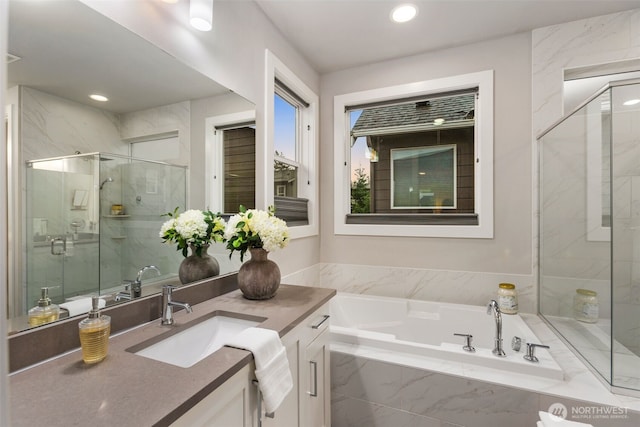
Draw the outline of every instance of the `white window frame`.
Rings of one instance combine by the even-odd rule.
[[[205,202],[208,209],[214,212],[224,212],[224,137],[223,132],[217,132],[215,128],[218,126],[229,126],[251,122],[255,122],[256,118],[255,110],[248,110],[239,112],[209,117],[205,119],[205,198]],[[254,192],[258,189],[254,188]]]
[[[455,76],[339,95],[334,97],[334,234],[339,235],[404,236],[411,237],[478,238],[493,238],[494,221],[493,206],[493,147],[494,143],[493,118],[493,69]],[[350,195],[351,169],[349,135],[349,122],[346,107],[350,106],[405,98],[473,88],[478,86],[479,96],[475,113],[475,147],[476,159],[474,196],[475,200],[475,211],[478,215],[478,225],[427,225],[409,224],[405,225],[387,224],[347,224],[346,218],[350,211]]]
[[[276,78],[283,83],[310,106],[299,109],[299,119],[298,130],[310,130],[300,132],[296,154],[299,163],[298,174],[298,197],[308,199],[308,208],[309,224],[289,227],[290,239],[319,235],[319,210],[318,153],[319,99],[317,95],[281,61],[271,52],[267,49],[265,53],[266,70],[265,75],[265,139],[264,144],[265,150],[262,167],[265,178],[262,182],[261,192],[264,196],[264,208],[274,204],[274,162],[275,158],[274,137],[274,106],[275,82]]]

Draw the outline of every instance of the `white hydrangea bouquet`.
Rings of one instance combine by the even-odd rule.
[[[241,262],[247,250],[254,248],[261,248],[269,252],[286,247],[289,241],[289,235],[288,228],[285,221],[275,216],[273,206],[269,207],[268,211],[252,209],[247,209],[241,205],[239,209],[239,213],[234,215],[228,220],[224,234],[224,238],[227,243],[227,249],[231,250],[230,258],[234,251],[239,251]]]
[[[224,238],[226,223],[219,213],[215,214],[210,211],[192,210],[188,210],[180,214],[178,213],[179,207],[173,211],[164,215],[172,217],[162,225],[159,234],[164,243],[177,243],[177,250],[181,250],[184,257],[188,254],[187,248],[191,247],[194,254],[202,256],[204,248],[208,247],[213,242],[224,242]]]

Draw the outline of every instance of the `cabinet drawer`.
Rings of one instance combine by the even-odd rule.
[[[309,343],[313,341],[323,332],[328,329],[330,322],[330,307],[329,303],[326,303],[312,314],[305,320],[304,333],[305,342]]]

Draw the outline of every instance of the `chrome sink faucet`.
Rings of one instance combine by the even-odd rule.
[[[170,285],[164,285],[162,293],[162,310],[161,325],[170,325],[174,324],[173,313],[173,307],[180,307],[185,309],[189,313],[193,313],[192,307],[188,303],[184,303],[172,300],[172,291],[178,287]]]
[[[496,326],[496,330],[494,342],[494,348],[492,352],[495,355],[499,357],[505,357],[506,355],[502,347],[502,323],[501,312],[496,301],[491,299],[487,307],[487,314],[490,315],[493,313]]]
[[[143,274],[148,270],[154,270],[159,277],[161,274],[159,270],[155,265],[149,265],[144,267],[138,271],[136,279],[131,283],[131,294],[133,298],[141,297],[142,293],[142,284],[141,282]]]
[[[124,286],[124,291],[121,291],[116,294],[114,298],[115,301],[130,300],[132,300],[132,294],[130,289],[131,285],[134,282],[130,281],[125,281]]]

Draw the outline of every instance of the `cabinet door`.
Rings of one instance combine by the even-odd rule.
[[[299,424],[299,392],[300,388],[299,381],[299,367],[300,347],[299,332],[294,329],[284,337],[283,342],[287,351],[287,355],[293,382],[293,388],[281,404],[275,413],[273,418],[266,417],[264,410],[262,406],[262,427],[297,427]],[[303,423],[300,427],[306,427]]]
[[[313,342],[306,347],[305,354],[305,362],[307,372],[303,375],[307,378],[306,383],[306,389],[303,398],[304,409],[302,412],[305,420],[300,424],[311,427],[330,427],[330,371],[329,334],[328,329],[322,332]]]
[[[171,425],[173,427],[248,427],[253,427],[255,411],[257,389],[252,383],[255,366],[252,362],[245,367],[213,392],[207,396]]]

